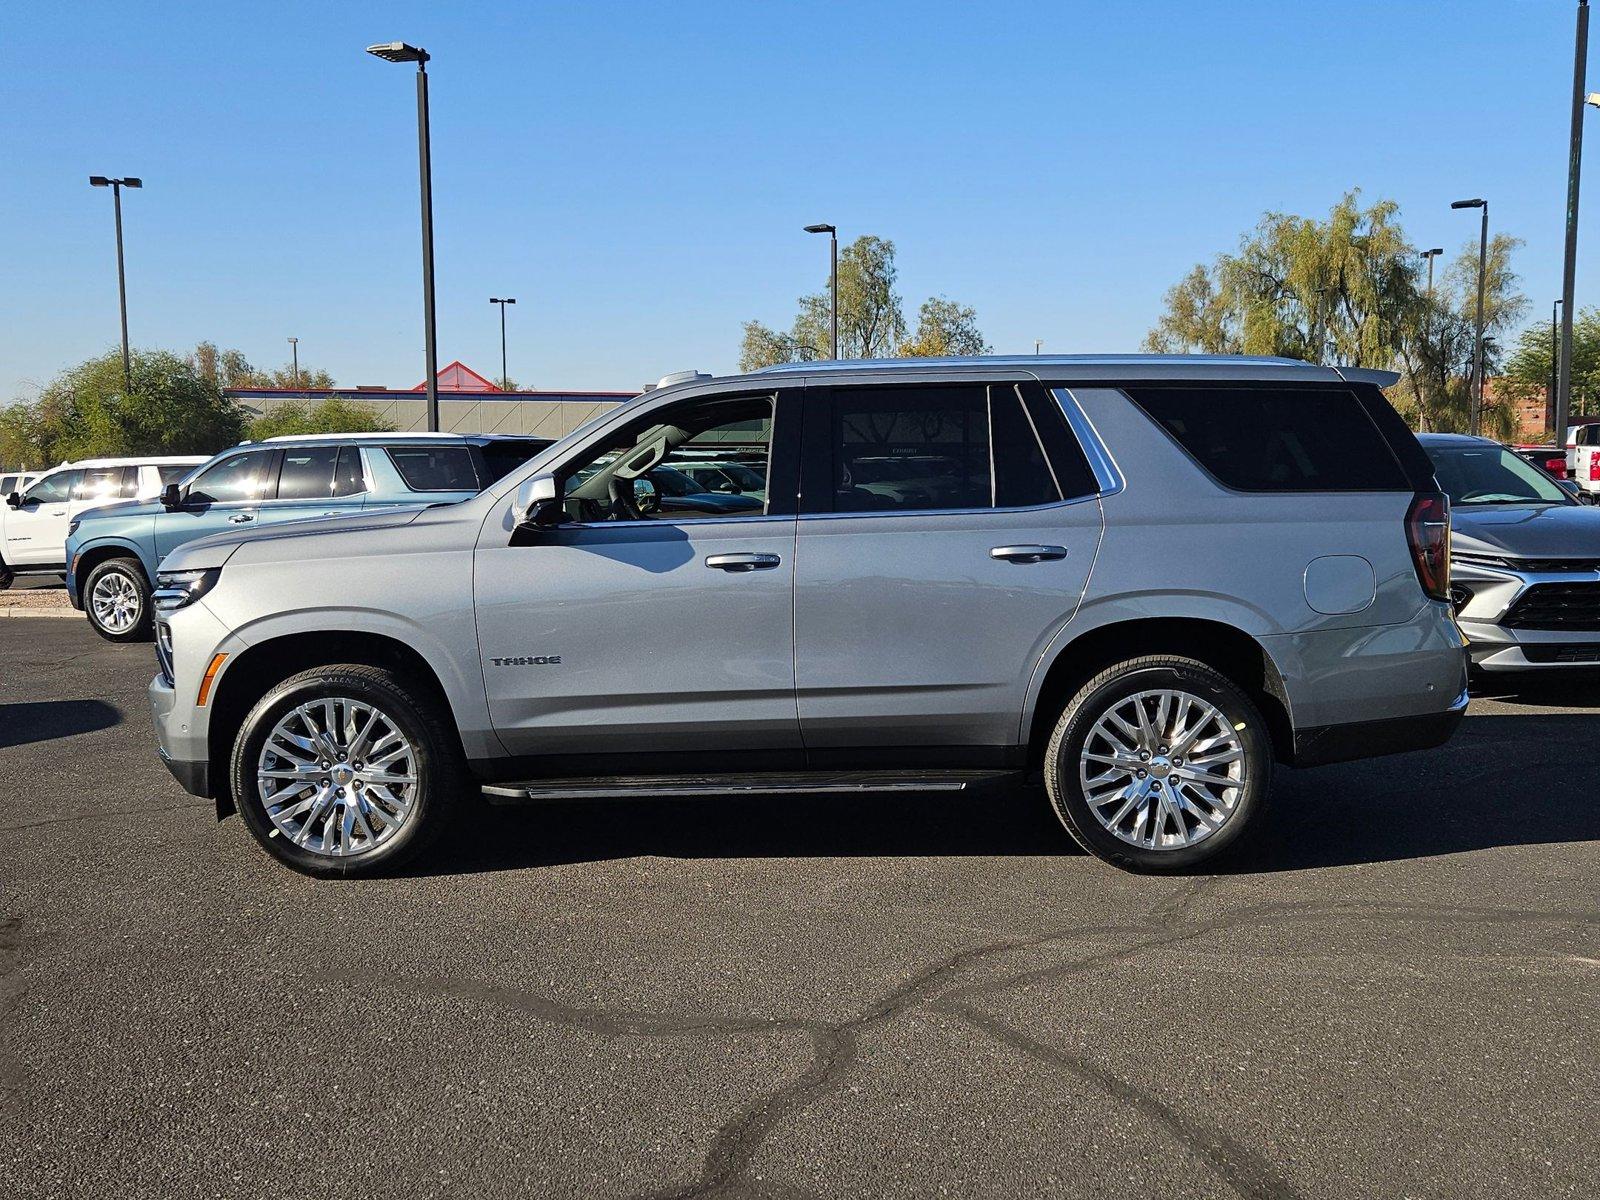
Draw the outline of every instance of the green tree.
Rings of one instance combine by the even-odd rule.
[[[892,241],[865,234],[841,250],[838,270],[839,344],[836,357],[852,359],[906,356],[919,347],[943,343],[952,346],[985,346],[972,309],[940,297],[923,304],[917,334],[908,339],[902,298],[896,290],[896,250]],[[758,321],[746,321],[743,327],[740,364],[744,371],[778,363],[830,357],[830,298],[827,289],[800,298],[797,314],[788,333],[775,330]],[[947,353],[966,353],[975,351],[952,349]]]
[[[1600,309],[1591,307],[1579,310],[1574,321],[1571,372],[1572,415],[1588,415],[1600,410]],[[1505,362],[1504,378],[1517,388],[1519,395],[1549,394],[1553,349],[1550,327],[1541,321],[1525,329],[1517,339]]]
[[[274,405],[270,411],[250,422],[247,435],[252,441],[275,436],[359,432],[394,432],[394,423],[377,416],[368,404],[335,397],[314,405],[293,401],[285,401]]]
[[[103,456],[212,453],[240,439],[244,417],[213,382],[202,377],[187,360],[165,351],[135,351],[130,358],[132,389],[125,392],[121,352],[114,349],[63,372],[32,402],[12,404],[0,418],[0,459],[41,463]]]
[[[332,389],[338,386],[330,373],[324,370],[301,366],[297,374],[292,363],[268,371],[256,368],[237,349],[219,350],[212,342],[201,342],[190,356],[189,361],[196,372],[222,389],[254,388],[307,391]]]
[[[990,349],[977,325],[975,310],[943,297],[933,297],[924,301],[919,311],[917,330],[910,338],[901,342],[896,351],[897,357],[930,357],[980,355],[988,353]]]
[[[1420,429],[1465,429],[1469,423],[1477,272],[1476,242],[1451,265],[1430,299],[1423,266],[1399,224],[1397,205],[1385,200],[1364,209],[1355,190],[1334,205],[1325,220],[1269,212],[1241,239],[1238,251],[1194,267],[1165,297],[1165,310],[1144,343],[1150,351],[1280,355],[1311,362],[1396,369],[1403,375],[1390,400]],[[1486,373],[1498,369],[1499,345],[1526,305],[1510,262],[1519,240],[1499,234],[1490,245],[1486,278]],[[1486,401],[1483,427],[1486,432],[1514,432],[1517,417],[1513,400]]]

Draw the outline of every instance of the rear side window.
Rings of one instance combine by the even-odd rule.
[[[348,445],[340,448],[335,480],[335,495],[343,497],[361,494],[367,491],[360,450],[357,446]]]
[[[484,475],[484,487],[497,481],[550,445],[548,441],[517,440],[484,443],[480,448]]]
[[[193,468],[193,464],[158,464],[156,468],[158,472],[162,486],[180,482]]]
[[[420,492],[478,491],[479,485],[470,450],[466,445],[444,446],[391,446],[385,448],[408,489]]]
[[[334,493],[334,473],[339,447],[331,444],[284,448],[277,492],[278,500],[318,499],[331,497]]]
[[[1262,492],[1410,491],[1411,485],[1391,449],[1359,401],[1349,390],[1341,388],[1125,388],[1126,393],[1219,482],[1238,491]]]
[[[73,490],[73,499],[98,503],[120,498],[124,495],[124,476],[131,469],[120,466],[87,468]]]

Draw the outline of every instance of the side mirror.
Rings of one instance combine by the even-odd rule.
[[[1597,503],[1597,498],[1595,494],[1581,489],[1577,493],[1576,497],[1580,505],[1593,506]]]
[[[165,485],[160,494],[160,501],[167,510],[175,510],[181,506],[181,493],[179,484],[173,482]]]
[[[564,522],[565,514],[556,477],[552,474],[538,474],[522,482],[518,488],[516,502],[517,522],[519,527],[544,530],[553,528]]]
[[[14,509],[20,508],[22,501],[22,496],[20,492],[16,491],[11,491],[5,498],[7,505]]]

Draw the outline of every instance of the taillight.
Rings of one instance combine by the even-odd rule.
[[[1546,460],[1544,467],[1554,478],[1563,479],[1567,477],[1567,464],[1564,456],[1552,456]]]
[[[1416,493],[1405,517],[1406,537],[1418,578],[1423,590],[1431,599],[1448,601],[1450,524],[1448,498],[1440,493]]]
[[[1594,454],[1589,457],[1589,481],[1600,481],[1600,454]]]

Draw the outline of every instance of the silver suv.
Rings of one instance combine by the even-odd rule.
[[[165,559],[157,589],[159,673],[150,686],[162,756],[186,790],[236,810],[267,852],[304,873],[338,876],[391,868],[425,848],[474,791],[521,801],[610,796],[962,790],[981,780],[1038,773],[1065,829],[1090,852],[1130,870],[1187,869],[1235,844],[1265,807],[1273,762],[1305,765],[1434,746],[1447,740],[1465,709],[1465,653],[1447,601],[1449,514],[1426,455],[1378,391],[1395,376],[1274,359],[1128,357],[990,358],[797,364],[719,380],[690,372],[595,420],[468,501],[200,538]],[[710,453],[762,465],[759,509],[729,512],[670,509],[643,479]]]

